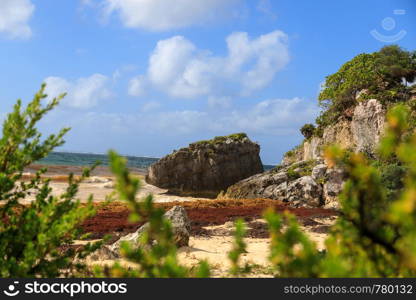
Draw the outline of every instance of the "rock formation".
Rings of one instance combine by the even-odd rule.
[[[182,195],[188,195],[204,197],[216,197],[220,191],[224,191],[231,185],[243,179],[258,173],[263,172],[263,166],[259,156],[260,146],[256,143],[252,142],[245,134],[235,134],[225,137],[217,137],[211,140],[198,142],[190,144],[188,148],[183,148],[168,155],[149,167],[148,175],[146,177],[146,182],[153,185],[163,188],[168,189],[170,193]]]
[[[307,161],[302,161],[286,166],[280,166],[260,174],[258,174],[243,180],[229,187],[225,193],[219,196],[226,199],[245,198],[265,198],[279,200],[285,202],[294,207],[318,207],[323,206],[329,208],[337,208],[336,195],[340,192],[343,182],[343,172],[336,173],[337,177],[333,176],[335,171],[324,164],[322,160],[311,160]]]
[[[374,99],[371,99],[356,106],[351,124],[351,130],[353,137],[354,147],[354,151],[359,152],[364,152],[370,154],[374,154],[376,148],[380,140],[381,135],[384,129],[386,112],[381,103]]]
[[[174,240],[178,248],[179,247],[188,246],[190,234],[191,227],[190,222],[185,209],[181,206],[175,206],[163,215],[164,217],[170,221],[172,226],[173,235]],[[142,226],[136,231],[132,233],[126,235],[122,237],[112,244],[103,246],[92,254],[90,255],[89,259],[95,260],[99,260],[114,259],[120,258],[120,247],[122,242],[128,242],[137,247],[139,247],[138,241],[140,237],[149,227],[149,223],[147,223]]]
[[[313,137],[309,140],[305,140],[302,145],[293,150],[288,152],[283,159],[282,164],[287,165],[301,160],[320,159],[322,156],[322,152],[326,145],[336,144],[342,148],[351,150],[357,152],[364,152],[371,156],[375,154],[378,143],[384,129],[386,111],[378,100],[374,99],[362,101],[353,109],[350,118],[343,116],[334,124],[325,128],[321,137]]]
[[[323,149],[328,145],[336,144],[343,148],[358,152],[364,152],[368,155],[374,155],[384,129],[386,111],[380,102],[374,99],[360,101],[347,115],[342,115],[335,124],[324,128],[322,137],[315,136],[304,141],[301,145],[290,151],[284,157],[281,165],[270,171],[247,178],[229,187],[221,197],[228,198],[267,198],[280,200],[286,202],[295,207],[303,206],[310,207],[323,206],[329,208],[338,208],[337,198],[346,179],[344,171],[337,168],[328,168],[323,161]]]

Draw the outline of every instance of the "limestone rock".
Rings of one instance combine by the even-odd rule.
[[[315,207],[321,205],[322,193],[322,186],[311,177],[314,172],[320,176],[325,176],[325,168],[323,168],[321,159],[311,161],[301,161],[294,164],[270,170],[261,174],[258,174],[243,180],[229,187],[226,192],[222,197],[234,199],[237,198],[241,199],[254,198],[265,198],[283,201],[292,206],[302,206]]]
[[[341,147],[345,149],[350,149],[354,148],[353,139],[353,135],[351,131],[351,122],[345,118],[338,119],[338,122],[325,128],[323,134],[323,145],[329,145],[336,144]]]
[[[338,195],[342,190],[344,183],[346,179],[346,174],[342,169],[338,168],[329,168],[326,173],[326,181],[323,186],[323,192],[324,206],[327,208],[339,208],[339,203],[337,200]]]
[[[312,169],[312,173],[311,175],[314,180],[317,181],[321,179],[324,179],[327,169],[327,165],[323,164],[318,164]]]
[[[191,224],[186,211],[182,206],[175,206],[165,213],[164,217],[168,219],[171,223],[174,236],[174,240],[177,247],[188,246],[191,229]]]
[[[220,191],[225,191],[228,187],[237,182],[252,175],[263,172],[263,166],[259,156],[260,146],[256,143],[252,142],[245,134],[236,134],[225,137],[218,137],[212,140],[199,142],[191,144],[187,148],[183,148],[161,159],[157,162],[149,167],[149,171],[146,177],[146,182],[161,188],[168,189],[170,193],[182,195],[188,195],[206,197],[216,197]]]
[[[255,175],[239,182],[233,185],[228,188],[226,193],[226,197],[237,198],[258,198],[263,197],[277,199],[280,194],[276,189],[276,187],[285,182],[288,178],[285,172],[274,173],[270,171],[264,173]]]
[[[307,160],[316,159],[322,157],[322,144],[323,142],[321,138],[317,137],[313,137],[309,140],[306,140],[303,145],[303,160]]]
[[[382,133],[384,129],[386,112],[381,103],[375,99],[372,99],[365,102],[361,102],[355,107],[351,125],[351,129],[353,140],[355,146],[354,150],[357,152],[364,152],[370,154],[374,154]]]
[[[190,222],[185,209],[180,206],[175,206],[163,215],[163,216],[171,222],[174,239],[177,246],[178,247],[188,246],[191,228]],[[90,259],[98,259],[102,260],[107,259],[113,259],[120,258],[120,247],[122,242],[128,242],[134,245],[138,246],[137,242],[139,238],[149,227],[149,223],[147,223],[142,226],[136,231],[132,233],[126,235],[122,237],[111,245],[105,245],[99,249],[91,255]]]
[[[292,205],[296,207],[317,207],[321,205],[322,188],[319,184],[315,182],[311,176],[306,176],[299,178],[289,184],[288,183],[286,197],[288,202]]]

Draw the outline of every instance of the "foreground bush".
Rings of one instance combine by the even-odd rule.
[[[72,240],[82,238],[78,226],[81,222],[94,213],[91,198],[88,204],[81,206],[80,202],[74,199],[78,189],[79,180],[75,180],[70,176],[68,188],[65,193],[58,197],[52,196],[48,181],[40,177],[46,170],[39,171],[33,179],[28,182],[20,181],[24,168],[34,162],[45,157],[55,148],[63,144],[63,136],[69,129],[63,129],[56,135],[51,135],[41,142],[41,135],[36,128],[37,123],[44,115],[55,107],[64,96],[59,96],[43,107],[41,102],[47,97],[44,93],[44,85],[31,102],[23,109],[20,99],[4,122],[0,142],[0,277],[33,277],[38,276],[45,277],[72,276],[85,270],[85,266],[75,262],[76,253],[71,247]],[[77,255],[80,259],[99,245],[89,244]],[[22,205],[18,202],[31,195],[35,195],[35,200],[28,205]],[[89,175],[87,169],[82,178]]]

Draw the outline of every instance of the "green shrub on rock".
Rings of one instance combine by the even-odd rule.
[[[322,128],[332,124],[349,109],[355,106],[359,101],[367,99],[377,99],[387,106],[391,103],[396,103],[402,101],[406,101],[409,97],[411,88],[405,84],[416,80],[416,53],[403,50],[397,45],[383,47],[379,52],[359,54],[351,60],[346,63],[334,74],[327,76],[321,92],[319,96],[319,103],[323,111],[316,121],[318,127],[317,134],[322,134]]]
[[[304,124],[300,130],[300,131],[305,138],[305,139],[309,139],[310,138],[314,135],[315,127],[313,124]]]

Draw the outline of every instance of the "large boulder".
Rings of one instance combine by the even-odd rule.
[[[323,204],[323,198],[322,186],[326,173],[326,167],[321,160],[311,160],[307,161],[302,161],[289,165],[277,167],[264,173],[255,175],[246,179],[240,181],[228,188],[225,194],[220,195],[221,198],[230,199],[264,198],[278,200],[285,202],[294,207],[317,207]]]
[[[317,164],[312,170],[312,174],[311,172],[312,179],[319,182],[324,180],[328,169],[326,164]]]
[[[286,172],[275,172],[273,170],[252,176],[237,183],[229,187],[224,195],[221,195],[221,197],[232,198],[264,198],[281,199],[285,190],[284,184],[287,182],[288,178]]]
[[[328,168],[325,176],[326,180],[323,186],[323,192],[324,206],[327,208],[335,208],[335,209],[339,208],[338,196],[342,190],[345,182],[347,178],[346,179],[346,174],[344,170],[340,168]]]
[[[179,247],[188,246],[191,228],[190,222],[185,209],[181,206],[175,206],[163,215],[164,217],[170,221],[172,226],[173,236],[176,246]],[[139,247],[138,241],[140,237],[149,227],[149,223],[146,223],[134,232],[126,235],[122,237],[112,244],[103,246],[92,254],[91,253],[90,259],[94,260],[98,260],[115,259],[120,258],[120,247],[122,242],[127,242],[131,243],[134,247]]]
[[[293,207],[319,207],[322,203],[322,189],[321,185],[316,182],[311,176],[304,176],[297,179],[288,184],[286,194],[286,201],[290,203]]]
[[[198,142],[191,144],[187,148],[183,148],[168,155],[149,167],[148,174],[145,179],[147,183],[163,188],[168,189],[170,193],[182,195],[186,195],[206,197],[216,197],[218,193],[225,190],[234,183],[258,173],[263,172],[263,166],[259,156],[260,146],[256,143],[252,142],[245,134],[235,134],[225,137],[217,137],[211,140]]]

